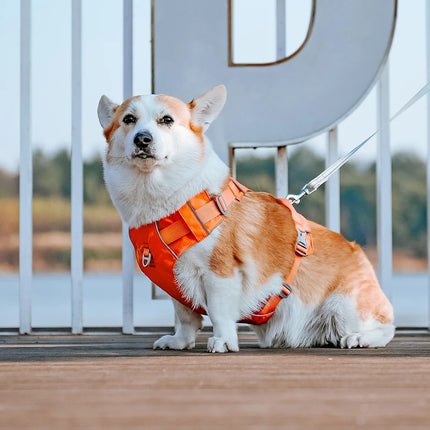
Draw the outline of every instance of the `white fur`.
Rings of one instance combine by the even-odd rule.
[[[150,223],[171,214],[180,208],[189,199],[203,190],[213,193],[219,193],[229,174],[228,169],[216,154],[207,138],[203,142],[188,128],[175,123],[170,127],[160,126],[156,119],[162,115],[172,113],[154,96],[141,96],[130,103],[128,110],[140,118],[130,132],[120,126],[112,138],[110,151],[104,163],[105,181],[111,197],[123,220],[132,227]],[[236,322],[259,308],[261,301],[280,291],[282,282],[280,274],[273,276],[265,286],[258,285],[254,262],[250,259],[229,278],[222,278],[213,273],[209,266],[210,256],[218,236],[218,228],[210,236],[185,252],[176,263],[175,274],[185,294],[195,305],[205,308],[213,324],[213,335],[208,342],[208,352],[239,351]],[[393,337],[394,327],[390,324],[382,324],[375,321],[363,322],[357,312],[355,299],[337,294],[332,294],[320,305],[306,305],[294,293],[280,303],[274,316],[265,324],[254,327],[262,347],[305,347],[317,345],[334,344],[342,347],[371,346],[384,346]],[[194,347],[196,332],[200,329],[202,317],[174,300],[177,322],[174,336],[164,336],[154,343],[154,348],[188,349]],[[220,112],[225,101],[225,87],[217,87],[194,101],[193,121],[205,130]],[[152,134],[154,142],[153,149],[154,158],[146,160],[133,159],[133,136],[140,130],[147,130]],[[113,116],[114,103],[104,96],[100,100],[98,112],[101,124],[105,128],[109,126]]]

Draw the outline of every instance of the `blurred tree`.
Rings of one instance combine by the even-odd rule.
[[[69,153],[66,149],[62,149],[53,155],[46,155],[38,148],[33,155],[33,189],[34,195],[46,197],[49,196],[60,196],[64,198],[70,198],[70,157]]]
[[[427,212],[426,167],[424,161],[409,153],[398,153],[392,156],[393,213],[393,246],[415,257],[425,257],[427,253]],[[350,160],[341,170],[341,232],[350,240],[354,240],[363,245],[374,246],[376,241],[376,184],[375,163],[366,166]],[[34,196],[70,198],[70,154],[65,148],[54,154],[48,155],[37,149],[33,155]],[[237,167],[238,179],[253,190],[260,191],[275,192],[275,169],[273,157],[251,157],[238,159]],[[297,193],[308,182],[324,169],[324,160],[308,148],[300,146],[289,153],[289,189],[291,193]],[[84,163],[84,201],[86,205],[103,206],[111,204],[103,179],[103,169],[101,160],[98,156]],[[303,198],[298,210],[311,220],[324,224],[324,186],[309,198]],[[18,175],[5,172],[0,169],[0,198],[18,196]]]
[[[408,153],[397,153],[392,158],[392,188],[393,192],[392,196],[393,218],[393,247],[403,248],[405,252],[417,257],[425,257],[427,254],[427,235],[426,231],[427,215],[426,167],[424,162],[415,155]]]
[[[101,158],[97,156],[84,163],[84,202],[87,204],[110,204],[110,198],[104,183],[103,174],[103,167]]]
[[[10,173],[1,169],[0,170],[0,198],[13,197],[17,197],[19,192],[19,178],[17,174]]]

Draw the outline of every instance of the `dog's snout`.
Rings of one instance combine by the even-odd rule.
[[[134,143],[138,148],[142,148],[142,149],[148,146],[153,140],[153,138],[150,132],[145,130],[146,131],[141,131],[136,134],[134,138]]]

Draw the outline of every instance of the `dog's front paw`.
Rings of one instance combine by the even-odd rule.
[[[195,340],[190,341],[185,339],[182,337],[174,335],[166,335],[155,341],[153,345],[153,349],[172,349],[176,350],[191,349],[195,347]]]
[[[237,340],[233,341],[233,340],[228,341],[223,339],[224,338],[216,337],[215,336],[208,339],[208,347],[207,345],[208,352],[217,353],[222,353],[231,351],[232,352],[238,352],[239,348]]]

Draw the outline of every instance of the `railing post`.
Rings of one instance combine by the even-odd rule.
[[[326,221],[326,226],[331,230],[338,232],[340,232],[340,178],[339,171],[335,171],[326,184],[325,193]],[[335,162],[338,158],[338,129],[337,126],[329,130],[327,138],[326,168]]]
[[[276,0],[276,55],[278,60],[285,58],[286,54],[286,0]]]
[[[236,162],[235,149],[233,145],[231,143],[229,146],[229,162],[230,172],[232,176],[232,177],[236,178]]]
[[[21,0],[20,9],[20,124],[20,153],[19,186],[19,263],[20,279],[19,298],[20,324],[19,333],[24,334],[29,334],[31,330],[32,282],[32,195],[33,188],[32,169],[31,124],[31,20],[31,0]]]
[[[287,145],[277,147],[277,150],[275,164],[275,169],[276,191],[277,197],[281,198],[285,198],[288,194],[288,168]]]
[[[134,250],[129,238],[129,227],[126,223],[122,223],[122,265],[123,301],[123,325],[122,330],[124,334],[134,334],[133,306],[133,285],[134,263]],[[133,0],[123,0],[123,96],[125,100],[133,95]]]
[[[72,0],[72,102],[71,153],[71,275],[72,297],[72,333],[79,334],[83,332],[83,301],[82,297],[83,273],[83,170],[82,147],[82,45],[81,41],[82,37],[82,5],[81,0]]]
[[[430,139],[430,94],[427,94],[426,98],[427,106],[427,174],[427,253],[428,275],[428,283],[427,288],[430,293],[430,208]],[[427,82],[430,82],[430,5],[428,1],[425,3],[426,11],[426,70]],[[430,294],[429,292],[428,315],[428,328],[430,331]]]
[[[391,170],[390,129],[389,120],[390,116],[389,105],[389,67],[388,62],[383,66],[378,83],[377,103],[378,105],[378,128],[380,131],[378,135],[377,156],[377,164],[376,168],[377,176],[377,240],[379,275],[381,285],[388,298],[391,299],[392,293],[392,197]]]
[[[285,198],[288,194],[288,170],[287,147],[286,145],[284,146],[278,146],[276,155],[275,164],[276,195],[281,198]],[[286,0],[276,0],[276,54],[277,60],[285,58],[286,54]]]

